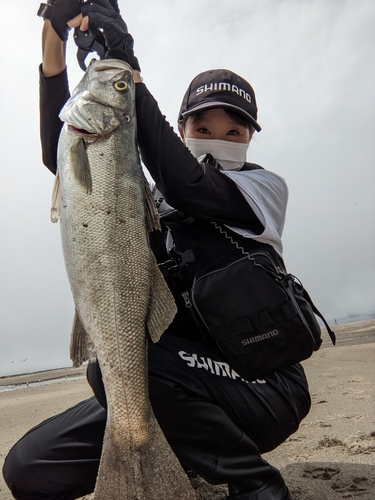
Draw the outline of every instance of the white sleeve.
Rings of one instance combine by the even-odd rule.
[[[281,238],[286,216],[286,210],[288,198],[288,189],[285,180],[281,177],[274,173],[263,169],[253,169],[255,170],[235,171],[222,171],[222,173],[233,180],[265,228],[263,232],[259,235],[254,234],[252,231],[235,227],[227,226],[232,230],[244,237],[251,238],[258,241],[272,245],[279,254],[282,255],[282,243]]]

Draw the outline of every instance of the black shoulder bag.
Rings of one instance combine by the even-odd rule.
[[[335,345],[335,335],[320,312],[316,308],[300,281],[277,262],[270,252],[260,246],[258,250],[245,251],[221,226],[211,223],[240,250],[234,259],[233,253],[217,257],[197,271],[190,293],[190,299],[194,309],[210,336],[221,349],[232,368],[242,377],[247,380],[256,380],[270,373],[309,358],[322,345],[321,329],[314,314],[322,318],[333,344]]]

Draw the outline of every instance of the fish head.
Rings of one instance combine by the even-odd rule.
[[[122,125],[132,120],[135,116],[133,69],[124,61],[112,59],[99,61],[94,59],[90,64],[84,76],[75,89],[59,115],[61,120],[66,123],[70,131],[86,138],[90,136],[101,137],[109,135]]]

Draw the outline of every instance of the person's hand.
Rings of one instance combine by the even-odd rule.
[[[137,59],[134,55],[134,41],[132,37],[128,32],[127,26],[120,14],[116,0],[93,0],[83,4],[81,8],[83,16],[88,16],[89,26],[102,29],[106,44],[108,48],[106,55],[106,59],[119,59],[125,61],[135,70],[140,71],[140,67]],[[86,27],[84,21],[80,29]]]
[[[61,39],[65,42],[67,41],[70,28],[67,23],[81,14],[81,5],[80,0],[47,0],[47,3],[42,3],[38,11],[38,15],[46,19],[50,20],[53,28]]]

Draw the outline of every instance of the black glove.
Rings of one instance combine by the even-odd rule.
[[[89,17],[89,23],[91,27],[103,29],[103,33],[108,50],[106,54],[106,59],[119,59],[125,61],[134,69],[140,71],[138,60],[134,55],[133,45],[134,41],[132,37],[128,32],[126,24],[120,14],[116,0],[93,0],[82,5],[82,14]]]
[[[63,41],[67,41],[70,28],[68,27],[67,22],[81,13],[81,7],[80,0],[47,0],[47,4],[43,3],[40,6],[37,15],[51,21],[52,27]]]

